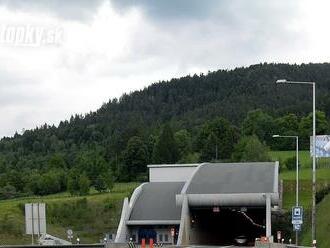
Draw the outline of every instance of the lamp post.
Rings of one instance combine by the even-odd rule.
[[[313,148],[313,152],[312,179],[312,242],[316,241],[316,148],[315,144],[316,138],[316,131],[315,104],[315,82],[305,82],[293,81],[289,81],[285,79],[281,79],[276,81],[277,84],[296,84],[311,85],[313,89]]]
[[[271,137],[276,138],[295,138],[296,142],[296,207],[300,206],[299,205],[299,138],[298,136],[282,135],[274,135]],[[298,245],[298,231],[296,231],[296,245]]]

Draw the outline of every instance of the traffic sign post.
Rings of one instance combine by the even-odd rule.
[[[303,208],[300,206],[296,206],[292,208],[292,219],[293,229],[296,233],[296,244],[298,244],[298,234],[301,230],[301,226],[303,223]]]
[[[301,206],[297,206],[292,208],[292,224],[295,225],[299,225],[303,224],[303,208]]]
[[[73,236],[73,231],[70,229],[68,229],[67,232],[67,236],[70,242],[72,242]]]
[[[293,224],[293,230],[297,232],[297,231],[301,231],[301,224]]]

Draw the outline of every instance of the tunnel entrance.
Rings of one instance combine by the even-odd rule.
[[[265,208],[227,208],[211,207],[209,208],[199,208],[191,209],[191,241],[190,239],[191,244],[206,245],[236,245],[245,240],[244,245],[253,245],[256,237],[265,236]]]

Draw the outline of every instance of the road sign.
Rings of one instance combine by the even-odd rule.
[[[67,230],[67,235],[70,236],[74,235],[73,234],[73,231],[70,229]]]
[[[292,208],[292,224],[295,225],[299,225],[303,224],[303,208],[301,206],[297,206]]]
[[[296,231],[301,231],[301,224],[294,224],[293,226],[293,230]]]
[[[37,234],[45,234],[46,232],[46,218],[45,203],[28,203],[30,204],[25,204],[25,214],[26,230],[26,234],[32,234],[30,235]]]
[[[70,229],[68,229],[67,232],[67,236],[70,241],[73,239],[73,231]]]

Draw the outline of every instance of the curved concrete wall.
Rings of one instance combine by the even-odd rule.
[[[124,200],[122,210],[120,222],[118,227],[116,236],[115,241],[115,243],[122,243],[126,242],[127,231],[127,227],[126,222],[128,220],[129,206],[128,200],[127,196]]]
[[[130,202],[127,197],[124,199],[123,205],[120,222],[118,227],[116,236],[115,241],[115,243],[123,243],[127,241],[128,230],[127,225],[127,221],[128,221],[133,208],[136,201],[142,191],[143,187],[146,183],[142,183],[144,184],[139,185],[134,191],[131,197]]]

